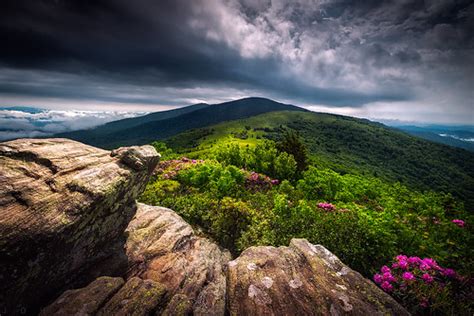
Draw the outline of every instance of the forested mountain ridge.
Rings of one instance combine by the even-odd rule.
[[[222,123],[208,128],[189,131],[174,136],[166,140],[167,145],[192,157],[196,157],[218,145],[229,143],[237,143],[243,146],[252,145],[264,138],[278,140],[286,129],[297,131],[307,146],[310,154],[316,166],[331,169],[342,174],[352,173],[381,178],[393,182],[399,182],[420,190],[431,190],[453,194],[463,200],[471,209],[474,205],[474,154],[466,150],[432,142],[413,136],[399,130],[369,120],[331,114],[310,112],[272,112],[245,119]]]
[[[380,178],[394,183],[398,182],[420,190],[432,190],[440,192],[451,193],[466,203],[469,209],[474,208],[474,154],[465,150],[431,142],[408,134],[395,128],[367,120],[332,114],[311,112],[299,107],[285,104],[262,98],[248,98],[212,105],[200,104],[163,112],[152,113],[145,116],[112,122],[92,129],[60,134],[56,136],[70,138],[95,146],[106,148],[113,148],[121,146],[146,144],[162,139],[173,149],[196,156],[224,143],[235,142],[243,146],[253,146],[263,139],[278,140],[286,130],[296,131],[307,146],[312,160],[316,166],[331,169],[342,174],[349,173]]]
[[[201,104],[186,107],[175,110],[168,111],[163,114],[161,112],[153,113],[143,117],[132,118],[111,123],[92,129],[59,134],[54,136],[68,138],[80,141],[95,146],[106,148],[114,148],[127,145],[145,144],[158,139],[163,139],[187,130],[204,127],[226,121],[250,117],[256,115],[268,112],[285,110],[292,111],[306,111],[305,109],[291,105],[284,104],[263,98],[247,98],[213,105]]]

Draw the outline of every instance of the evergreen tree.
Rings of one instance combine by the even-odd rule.
[[[287,130],[284,135],[283,139],[277,144],[277,147],[280,152],[285,152],[289,154],[293,155],[294,158],[297,164],[297,169],[299,173],[303,172],[307,168],[308,164],[308,160],[307,147],[302,141],[298,134],[293,130]]]

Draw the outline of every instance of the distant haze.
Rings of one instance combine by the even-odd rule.
[[[314,110],[368,118],[451,124],[473,124],[474,118],[474,4],[471,0],[340,1],[334,0],[198,0],[194,1],[108,0],[89,1],[77,0],[5,0],[0,11],[0,41],[5,44],[0,51],[0,106],[24,106],[43,107],[54,110],[132,112],[149,112],[202,102],[217,103],[249,96],[262,96]]]

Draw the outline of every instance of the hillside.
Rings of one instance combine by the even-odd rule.
[[[157,140],[164,140],[173,149],[198,157],[216,146],[229,142],[252,146],[264,139],[278,140],[286,129],[293,129],[301,135],[310,152],[312,161],[316,166],[331,169],[342,174],[349,173],[375,177],[392,182],[399,182],[419,190],[433,190],[441,192],[451,193],[465,202],[469,208],[474,207],[474,154],[465,150],[436,143],[412,136],[400,130],[367,120],[337,115],[310,112],[298,107],[260,98],[248,98],[214,105],[199,104],[169,111],[153,113],[145,116],[112,122],[92,129],[60,134],[55,136],[66,137],[92,145],[107,148],[150,143]]]
[[[331,169],[342,174],[349,173],[376,177],[393,182],[397,181],[420,190],[431,190],[449,192],[462,199],[471,210],[474,205],[474,154],[465,150],[431,142],[410,135],[382,124],[360,119],[336,115],[310,112],[273,112],[246,119],[223,123],[206,128],[185,132],[165,140],[169,146],[191,157],[200,157],[217,146],[230,143],[253,146],[264,138],[278,140],[284,130],[288,128],[298,131],[308,148],[315,166]]]
[[[121,146],[146,144],[158,139],[163,139],[191,129],[204,127],[221,122],[251,117],[256,115],[273,111],[307,111],[301,108],[276,102],[268,99],[260,98],[248,98],[212,105],[200,104],[169,111],[153,113],[142,117],[126,119],[110,123],[92,129],[59,134],[54,136],[68,138],[80,141],[95,146],[106,148],[113,148]]]

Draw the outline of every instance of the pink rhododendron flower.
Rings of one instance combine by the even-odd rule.
[[[422,279],[427,283],[429,283],[433,282],[434,279],[433,278],[430,274],[426,273],[422,275]]]
[[[318,203],[318,207],[323,209],[327,211],[333,211],[335,208],[336,207],[332,204],[330,203]]]
[[[422,260],[422,264],[424,264],[428,266],[430,268],[439,270],[440,268],[436,261],[434,259],[430,258],[425,258]],[[426,268],[425,270],[427,270]]]
[[[421,271],[422,270],[426,270],[425,271],[430,269],[431,267],[427,264],[423,262],[421,262],[419,267]]]
[[[381,272],[384,273],[388,273],[386,272],[390,273],[391,271],[389,267],[385,265],[381,268]]]
[[[399,267],[404,270],[408,269],[408,264],[407,260],[401,260],[399,263]]]
[[[260,178],[259,177],[258,173],[252,172],[250,176],[250,178],[252,181],[256,181]]]
[[[415,279],[414,275],[412,273],[408,272],[404,272],[402,276],[403,279],[408,281],[413,280]]]
[[[408,257],[405,255],[398,255],[397,257],[396,255],[396,259],[399,263],[400,261],[404,261],[408,260]]]
[[[462,220],[458,219],[454,219],[453,221],[452,219],[452,223],[456,224],[457,226],[462,228],[463,227],[465,226],[465,222]]]
[[[392,272],[386,272],[384,273],[383,274],[383,280],[385,281],[392,282],[396,282],[396,280],[391,273]]]
[[[393,287],[389,282],[385,281],[383,283],[382,281],[381,287],[384,291],[389,292],[391,292],[393,289]]]
[[[375,274],[373,278],[375,282],[375,283],[380,284],[382,283],[383,279],[382,275],[378,274]]]
[[[409,264],[413,265],[417,265],[422,261],[421,258],[417,257],[409,257],[408,260],[407,260]]]
[[[390,293],[394,292],[395,297],[400,298],[409,304],[415,303],[424,308],[430,308],[438,303],[438,299],[445,299],[444,296],[440,295],[440,291],[447,288],[449,292],[452,291],[451,286],[454,282],[446,278],[452,278],[461,279],[453,269],[443,268],[432,258],[406,257],[408,256],[400,255],[396,257],[392,270],[386,265],[381,268],[382,273],[374,275],[374,280],[376,284],[386,292]]]
[[[271,179],[271,184],[274,185],[275,185],[279,184],[279,180],[275,179],[273,179],[272,181]]]
[[[456,276],[456,272],[452,269],[447,268],[442,270],[442,273],[444,276],[451,277],[451,278]]]

